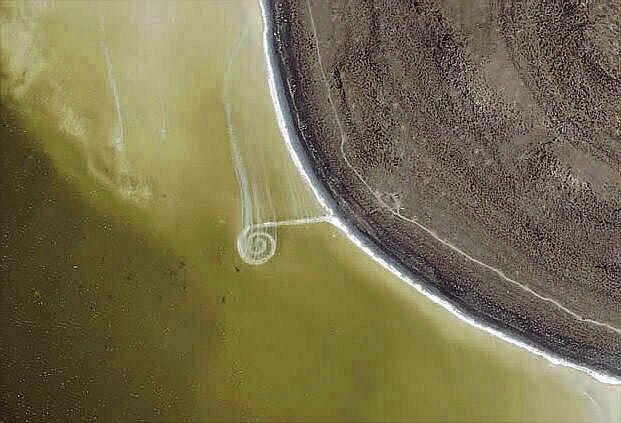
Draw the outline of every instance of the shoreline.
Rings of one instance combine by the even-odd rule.
[[[433,302],[439,305],[456,317],[474,327],[543,358],[553,364],[574,369],[587,374],[602,383],[613,385],[621,385],[621,378],[576,363],[544,350],[527,338],[514,336],[495,325],[478,319],[459,309],[439,291],[426,283],[388,255],[356,227],[348,223],[348,219],[339,208],[336,202],[317,176],[302,146],[288,106],[290,99],[285,91],[279,63],[273,42],[273,24],[270,9],[269,0],[259,0],[263,22],[263,46],[270,93],[279,128],[291,157],[297,169],[310,186],[313,193],[319,202],[331,215],[329,222],[340,230],[356,245],[383,267]]]

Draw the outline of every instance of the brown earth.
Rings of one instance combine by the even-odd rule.
[[[332,197],[341,216],[403,268],[465,312],[544,350],[608,374],[621,375],[621,296],[619,247],[621,190],[618,171],[620,125],[619,6],[617,2],[477,0],[461,1],[333,1],[280,0],[270,2],[275,48],[280,64],[280,73],[301,144],[317,178]]]

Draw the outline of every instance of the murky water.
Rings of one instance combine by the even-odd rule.
[[[614,421],[619,412],[619,389],[598,382],[583,374],[558,367],[465,325],[400,282],[356,248],[339,231],[325,223],[277,227],[278,242],[274,257],[261,266],[246,265],[237,252],[237,237],[244,224],[243,203],[231,153],[231,122],[246,162],[247,177],[256,194],[252,223],[321,215],[286,156],[273,114],[264,72],[259,9],[255,2],[19,2],[0,4],[2,40],[1,215],[2,329],[0,387],[2,408],[17,420],[84,419],[166,421],[276,420],[325,421],[399,420],[416,421]],[[245,30],[246,35],[232,68],[229,59]],[[233,85],[230,97],[225,95],[226,70]],[[231,101],[233,113],[227,120],[226,99]]]

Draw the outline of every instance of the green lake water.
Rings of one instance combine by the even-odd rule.
[[[606,421],[618,417],[620,390],[578,372],[557,366],[468,326],[401,282],[354,246],[339,230],[326,223],[278,228],[277,254],[263,266],[250,266],[241,261],[234,244],[241,227],[242,201],[231,156],[230,125],[225,112],[226,100],[235,104],[234,120],[251,186],[272,194],[274,217],[284,220],[321,212],[288,159],[271,106],[264,69],[259,8],[256,2],[211,1],[137,2],[60,2],[32,3],[4,1],[0,6],[2,101],[0,128],[0,269],[1,279],[0,408],[7,421],[243,421]],[[226,67],[244,30],[248,31],[233,67]],[[226,72],[234,88],[231,97],[223,96]]]

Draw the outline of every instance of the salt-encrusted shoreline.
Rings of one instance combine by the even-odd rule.
[[[289,94],[285,89],[280,67],[280,61],[275,50],[273,25],[270,0],[260,0],[261,10],[264,24],[263,43],[270,91],[279,127],[292,159],[300,173],[309,184],[316,198],[331,216],[330,222],[346,234],[350,240],[385,268],[424,295],[447,310],[460,319],[477,328],[546,359],[554,364],[572,368],[588,374],[603,383],[617,385],[621,384],[621,379],[615,375],[607,374],[565,359],[538,347],[530,340],[516,337],[495,326],[467,314],[457,308],[432,286],[410,272],[384,252],[372,241],[352,224],[339,207],[334,199],[317,176],[300,140],[298,132],[290,112],[290,101]]]

